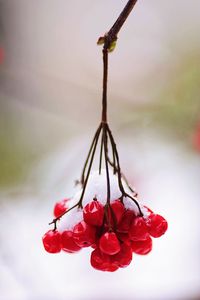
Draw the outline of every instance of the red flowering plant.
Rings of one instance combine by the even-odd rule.
[[[103,84],[102,117],[101,122],[96,131],[85,162],[79,183],[80,189],[71,199],[64,199],[54,205],[54,219],[50,224],[54,224],[54,228],[45,233],[43,237],[43,244],[46,251],[50,253],[58,253],[62,251],[69,253],[75,253],[87,247],[91,247],[92,249],[90,260],[91,266],[97,270],[113,272],[121,268],[127,267],[131,262],[134,254],[145,255],[149,253],[152,249],[152,238],[157,238],[161,236],[166,232],[168,225],[166,220],[160,215],[155,213],[150,209],[139,202],[137,193],[129,184],[121,169],[119,157],[116,144],[114,138],[107,121],[107,89],[108,53],[114,49],[117,38],[117,34],[125,21],[137,0],[129,0],[121,14],[109,32],[98,40],[98,44],[103,44]],[[93,163],[97,152],[99,151],[98,170],[92,171]]]

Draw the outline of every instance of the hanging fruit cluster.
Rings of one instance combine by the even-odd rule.
[[[99,45],[103,44],[103,84],[102,107],[102,115],[101,122],[96,131],[85,162],[79,183],[82,186],[77,195],[70,199],[66,199],[56,204],[54,210],[54,219],[50,224],[54,225],[53,230],[49,230],[43,237],[43,244],[46,251],[50,253],[57,253],[63,251],[70,253],[75,253],[86,247],[93,247],[90,260],[92,267],[98,270],[112,272],[127,266],[131,263],[133,253],[144,255],[148,254],[152,249],[152,237],[157,238],[164,234],[168,227],[167,222],[164,218],[138,202],[138,196],[135,191],[129,184],[121,169],[117,147],[114,138],[107,121],[107,89],[108,67],[108,53],[114,50],[117,39],[117,35],[123,24],[137,1],[138,0],[129,0],[119,17],[110,30],[102,37],[98,41]],[[100,138],[98,171],[92,174],[91,171],[97,149]],[[102,169],[103,161],[104,157],[104,169]]]
[[[91,201],[89,199],[93,192],[87,194],[83,201],[83,208],[74,207],[77,198],[72,199],[65,199],[55,204],[54,211],[55,219],[63,215],[64,220],[58,221],[57,226],[54,230],[49,230],[43,237],[43,242],[45,250],[50,253],[59,253],[61,250],[68,253],[75,253],[84,248],[89,247],[93,248],[90,260],[92,267],[98,270],[113,272],[120,268],[124,268],[130,264],[132,260],[133,254],[146,255],[152,250],[152,237],[157,238],[163,235],[166,231],[168,226],[166,220],[161,216],[155,213],[147,207],[140,204],[142,216],[134,202],[127,198],[121,198],[114,200],[114,197],[120,195],[120,191],[116,191],[116,187],[114,183],[117,179],[115,175],[110,175],[111,183],[111,188],[115,189],[110,204],[106,203],[105,194],[101,194],[97,190],[100,200],[94,197]],[[96,171],[95,180],[89,183],[95,185],[98,181],[98,176]],[[102,169],[102,174],[99,178],[99,182],[106,172]],[[101,189],[106,187],[102,184]],[[80,194],[80,191],[76,197],[78,198]]]

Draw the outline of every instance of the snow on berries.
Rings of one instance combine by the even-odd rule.
[[[102,108],[101,121],[93,137],[82,171],[80,178],[77,182],[79,189],[69,200],[68,198],[56,203],[54,209],[54,219],[49,225],[54,225],[53,229],[48,231],[43,237],[43,242],[45,250],[50,253],[57,253],[61,251],[69,253],[75,253],[89,247],[92,249],[90,260],[90,264],[94,269],[102,271],[112,272],[130,265],[135,254],[146,255],[152,250],[152,237],[157,238],[161,236],[166,232],[168,225],[166,220],[160,215],[155,213],[149,208],[141,204],[138,200],[138,195],[134,188],[130,186],[127,179],[121,169],[120,161],[116,143],[108,122],[107,111],[107,91],[108,69],[108,54],[114,50],[116,43],[118,33],[134,5],[129,5],[128,10],[124,9],[117,20],[108,32],[104,36],[99,38],[97,45],[103,45],[103,77]],[[98,166],[98,171],[93,171],[94,160]],[[136,0],[131,2],[135,4]],[[198,145],[199,139],[196,139]]]
[[[118,176],[109,172],[110,180],[110,188],[111,190],[109,202],[107,202],[106,184],[105,175],[105,169],[102,173],[94,172],[90,175],[89,180],[90,184],[82,199],[82,205],[76,205],[82,194],[82,188],[70,199],[68,198],[56,203],[53,212],[56,221],[52,223],[56,225],[54,229],[47,232],[43,237],[43,244],[46,251],[50,253],[58,253],[61,251],[72,254],[89,247],[91,248],[90,263],[93,268],[101,271],[114,272],[120,268],[124,268],[131,264],[134,254],[142,255],[146,255],[152,251],[152,238],[157,238],[163,235],[167,229],[167,221],[161,216],[155,213],[146,206],[139,204],[140,210],[133,200],[123,196],[117,184],[118,180]]]

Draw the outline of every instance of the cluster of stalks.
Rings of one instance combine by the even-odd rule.
[[[118,18],[108,33],[105,34],[104,37],[100,37],[97,44],[103,45],[103,84],[102,107],[102,115],[101,122],[99,126],[96,131],[85,162],[82,173],[81,177],[80,182],[82,186],[82,192],[79,201],[73,206],[61,215],[53,220],[50,224],[54,224],[55,231],[57,227],[56,225],[58,220],[65,214],[76,207],[83,208],[82,204],[85,192],[88,182],[96,152],[99,140],[100,139],[99,167],[99,176],[102,170],[103,156],[104,158],[106,172],[107,190],[107,198],[106,207],[111,209],[110,204],[110,188],[109,165],[113,170],[113,174],[117,175],[119,188],[121,192],[121,197],[120,199],[123,204],[123,198],[126,197],[130,198],[136,205],[138,209],[140,217],[143,215],[139,204],[137,200],[137,193],[132,189],[128,183],[127,179],[121,171],[118,152],[114,138],[107,121],[107,91],[108,69],[108,58],[109,52],[113,51],[115,47],[117,39],[117,35],[128,16],[133,8],[137,1],[138,0],[129,0]],[[125,191],[124,187],[123,182],[127,185],[131,193],[131,195]],[[110,159],[108,151],[109,147],[110,147],[112,155],[112,159]]]

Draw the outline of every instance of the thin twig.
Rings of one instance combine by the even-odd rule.
[[[87,184],[91,169],[93,163],[94,157],[96,150],[97,145],[99,137],[102,127],[103,126],[100,126],[97,132],[96,141],[95,139],[94,147],[92,152],[91,159],[89,165],[88,170],[85,181],[84,180],[84,184],[81,196],[79,202],[79,207],[83,208],[82,207],[82,202],[84,195]]]
[[[90,156],[95,143],[97,137],[102,126],[102,124],[100,124],[95,134],[91,145],[86,159],[83,169],[81,177],[81,184],[84,185],[84,180],[85,172]]]
[[[103,123],[107,123],[107,88],[108,70],[108,50],[106,49],[104,49],[102,50],[103,54],[103,86],[102,103],[102,121]]]
[[[56,218],[52,220],[53,221],[49,223],[49,225],[54,224],[54,232],[57,228],[57,221],[61,219],[64,215],[79,205],[79,202],[77,203],[69,209],[68,209]]]
[[[103,147],[103,130],[102,132],[101,143],[100,148],[100,152],[99,167],[99,176],[101,174],[102,162]]]
[[[112,135],[112,133],[108,125],[107,124],[107,129],[110,139],[111,143],[115,153],[117,164],[118,181],[120,190],[121,190],[123,196],[126,197],[130,198],[136,205],[139,211],[139,213],[142,217],[143,215],[143,214],[141,210],[140,206],[138,202],[134,197],[129,195],[129,194],[125,192],[122,182],[121,175],[121,170],[119,161],[119,157],[117,149],[116,144]]]
[[[137,1],[138,0],[129,0],[123,10],[114,24],[109,31],[105,35],[103,38],[103,82],[102,105],[102,115],[101,122],[95,134],[92,142],[82,171],[81,178],[81,183],[83,187],[80,199],[77,203],[58,217],[53,220],[50,224],[54,224],[54,230],[56,230],[56,225],[58,220],[65,214],[77,206],[82,208],[82,202],[87,185],[93,162],[99,138],[101,132],[102,130],[102,136],[100,150],[99,170],[99,174],[101,173],[102,161],[102,154],[104,148],[105,166],[106,170],[107,188],[107,201],[104,212],[109,220],[108,208],[114,220],[114,224],[116,222],[114,213],[110,205],[110,181],[108,163],[113,167],[114,174],[117,173],[118,177],[118,182],[120,190],[122,193],[122,197],[128,197],[134,201],[137,206],[140,213],[142,215],[140,207],[136,199],[125,192],[122,182],[122,176],[130,190],[131,189],[124,175],[122,174],[119,161],[119,156],[117,150],[116,144],[113,137],[110,129],[107,122],[107,92],[108,70],[108,53],[114,48],[114,44],[117,39],[117,35],[122,27]],[[110,160],[108,154],[108,136],[110,141],[112,151],[113,159],[113,164]],[[108,219],[109,229],[112,229],[112,227]],[[87,174],[85,179],[86,168],[87,170]]]
[[[137,193],[130,185],[128,181],[128,180],[124,174],[124,173],[121,172],[121,176],[124,181],[129,189],[134,195],[134,197],[137,197]],[[113,162],[111,161],[109,157],[108,158],[108,162],[110,165],[115,171],[114,175],[117,171],[117,168]]]
[[[104,149],[105,163],[106,171],[107,187],[107,203],[110,207],[110,184],[109,171],[108,166],[107,151],[106,152],[107,146],[107,140],[106,136],[107,132],[106,130],[107,128],[106,123],[103,128],[104,137],[103,141],[104,139]]]
[[[123,10],[114,24],[105,36],[104,39],[105,37],[104,47],[105,49],[109,49],[111,45],[117,38],[117,36],[124,23],[128,17],[131,12],[137,1],[138,0],[129,0]]]

